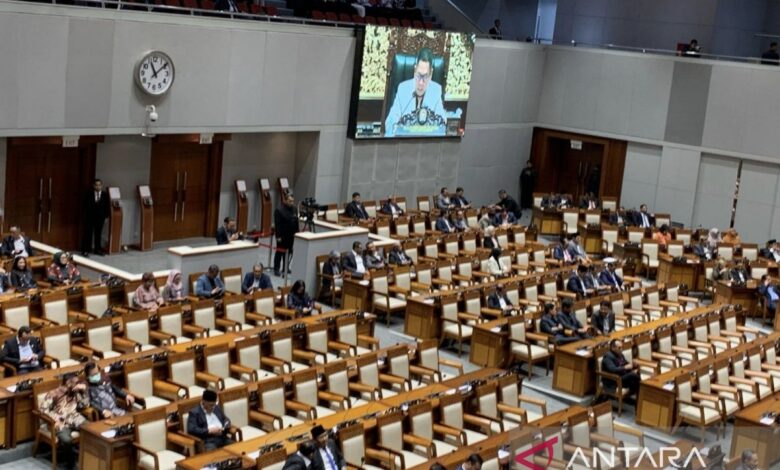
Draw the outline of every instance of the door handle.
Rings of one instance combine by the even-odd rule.
[[[183,179],[182,196],[181,222],[182,221],[184,221],[184,217],[186,201],[187,182],[188,176],[188,172],[186,171],[185,170]]]
[[[51,212],[52,204],[52,179],[53,178],[49,177],[48,200],[48,217],[47,232],[51,232],[51,228],[52,210]]]
[[[37,228],[36,232],[41,233],[41,227],[43,207],[43,178],[40,178],[39,182],[38,215]]]
[[[176,177],[176,190],[175,197],[174,218],[174,222],[176,222],[178,214],[179,191],[179,172],[177,172]]]

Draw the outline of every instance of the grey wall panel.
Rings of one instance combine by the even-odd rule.
[[[23,45],[3,67],[17,68],[17,92],[19,107],[17,111],[17,127],[34,129],[39,128],[63,128],[65,113],[65,84],[68,55],[68,19],[56,17],[43,17],[31,15],[15,15],[17,45]]]
[[[321,37],[298,35],[298,59],[296,71],[293,76],[278,75],[274,80],[286,80],[295,83],[293,115],[291,121],[301,124],[340,124],[346,122],[351,88],[352,72],[355,42],[353,38],[331,38],[324,42]],[[302,68],[316,72],[312,73],[302,72]],[[265,72],[275,74],[274,69]]]
[[[264,87],[262,80],[264,73],[267,32],[260,31],[248,31],[236,30],[231,33],[230,62],[227,85],[227,118],[226,125],[238,125],[262,122],[264,114],[263,91]]]
[[[706,111],[711,69],[710,65],[680,61],[675,64],[669,103],[669,111],[667,117],[665,136],[666,141],[692,145],[701,145]]]
[[[622,190],[620,204],[627,208],[637,208],[644,203],[650,204],[655,202],[658,177],[661,161],[662,147],[653,146],[633,143],[629,143],[627,147]]]
[[[546,56],[545,51],[539,48],[529,49],[527,63],[524,73],[524,83],[522,104],[522,108],[520,118],[520,122],[535,122],[538,116],[539,108],[543,86]]]
[[[603,62],[603,57],[599,55],[586,53],[579,53],[569,50],[566,61],[568,65],[577,71],[576,75],[565,71],[566,77],[565,100],[563,104],[563,112],[561,120],[563,125],[585,129],[593,129],[595,121],[596,106],[598,99],[598,91],[601,86],[601,66]]]
[[[541,123],[560,124],[562,119],[564,100],[567,83],[567,74],[565,73],[567,61],[568,53],[561,49],[553,48],[548,50],[544,65],[543,84],[537,120]]]
[[[5,195],[4,186],[6,178],[7,147],[7,143],[5,138],[0,138],[0,182],[2,182],[2,186],[3,190],[0,190],[0,210],[3,210],[0,214],[4,215],[4,203]]]
[[[627,133],[632,136],[662,140],[665,132],[672,78],[674,67],[674,62],[663,59],[647,56],[639,58],[631,58],[631,67],[634,73],[632,79],[632,94],[630,104],[630,112]]]
[[[740,188],[735,221],[735,225],[740,233],[742,240],[761,243],[774,236],[771,229],[774,209],[774,202],[777,196],[777,186],[780,175],[780,166],[749,162],[743,162],[740,181]]]
[[[700,167],[700,161],[701,155],[698,151],[665,146],[662,152],[661,163],[658,174],[658,184],[654,208],[656,212],[670,213],[673,220],[689,226],[692,218],[695,196],[695,183],[692,179],[692,175],[696,175]]]
[[[600,65],[600,72],[601,76],[597,93],[594,129],[614,129],[617,134],[627,134],[631,107],[626,105],[631,102],[633,88],[633,80],[635,61],[627,59],[621,56],[604,56],[603,60]]]
[[[712,155],[702,155],[696,187],[696,196],[692,224],[696,227],[728,227],[729,223],[737,174],[738,160]]]
[[[108,123],[109,106],[111,98],[112,78],[112,61],[105,59],[111,57],[113,52],[114,22],[88,19],[71,19],[69,26],[66,80],[65,127],[105,127]]]
[[[506,52],[499,48],[487,47],[479,43],[475,46],[469,105],[469,111],[466,133],[469,133],[468,124],[489,123],[498,122],[497,116],[501,116],[501,111],[503,107],[503,98],[501,93],[496,93],[497,90],[504,90],[507,69]]]
[[[499,122],[520,122],[523,113],[525,89],[527,85],[526,74],[530,49],[513,50],[506,55],[506,68],[503,98],[500,116]]]
[[[746,117],[741,121],[734,121],[734,125],[742,127],[744,133],[743,144],[741,150],[747,153],[770,156],[777,159],[777,131],[778,113],[780,109],[780,96],[776,93],[768,92],[772,87],[776,87],[780,76],[777,69],[773,67],[768,68],[754,69],[751,75],[750,86],[746,86],[745,83],[735,83],[731,85],[738,90],[746,91],[748,101]]]
[[[0,129],[9,129],[17,127],[18,90],[17,81],[19,78],[19,73],[16,66],[5,66],[0,68],[0,102]],[[7,65],[16,61],[16,57],[19,50],[18,44],[17,25],[14,17],[7,15],[0,15],[0,32],[3,32],[3,40],[0,41],[0,57]]]
[[[751,90],[734,84],[749,83],[753,74],[752,70],[747,68],[727,67],[715,66],[712,70],[702,143],[706,147],[740,151],[743,147],[746,128],[743,124],[747,119]]]

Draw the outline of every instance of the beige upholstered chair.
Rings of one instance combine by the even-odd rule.
[[[111,358],[120,356],[123,353],[114,349],[122,349],[125,351],[131,351],[135,350],[135,344],[119,337],[113,337],[112,318],[103,318],[85,323],[86,341],[82,347],[92,350],[93,355],[99,358]]]
[[[578,233],[579,213],[579,209],[563,209],[562,212],[562,235],[574,235]]]
[[[296,372],[307,368],[311,365],[296,361],[302,358],[309,358],[312,354],[307,354],[303,351],[298,350],[294,348],[292,338],[292,333],[289,329],[273,331],[270,336],[271,348],[271,357],[283,361],[289,371]]]
[[[439,354],[438,339],[433,339],[418,341],[417,346],[417,353],[418,365],[429,370],[434,371],[434,381],[439,382],[449,380],[458,376],[463,375],[463,365],[459,362],[441,358]],[[454,374],[442,371],[442,365],[454,370],[458,373]]]
[[[405,383],[398,388],[399,391],[406,391],[423,387],[428,385],[433,379],[435,372],[429,369],[423,368],[416,365],[410,364],[409,349],[406,345],[396,345],[387,350],[386,359],[389,374],[405,379]]]
[[[259,410],[260,414],[258,418],[271,425],[274,430],[278,430],[302,424],[302,420],[287,414],[288,410],[308,412],[308,407],[297,407],[289,401],[285,399],[285,390],[284,379],[281,377],[275,377],[257,383],[257,387],[259,403]],[[313,416],[308,414],[307,419],[313,419]]]
[[[720,425],[723,421],[722,415],[717,407],[719,401],[719,397],[698,392],[693,391],[692,379],[689,374],[679,375],[675,380],[677,393],[677,414],[672,431],[673,435],[681,424],[689,424],[699,427],[701,431],[701,439],[703,443],[706,436],[706,429],[712,426],[716,426],[718,437],[720,437]],[[704,404],[709,401],[709,405]]]
[[[63,290],[59,290],[48,293],[41,294],[41,301],[43,313],[43,317],[50,322],[60,325],[65,325],[72,321],[86,321],[96,318],[86,313],[69,311],[68,306],[68,300],[67,293]]]
[[[192,303],[192,324],[204,329],[208,337],[212,337],[224,334],[218,327],[229,329],[236,329],[237,327],[235,323],[223,320],[217,318],[215,305],[213,300],[206,299]]]
[[[336,319],[336,327],[338,342],[350,346],[352,356],[362,355],[377,350],[379,343],[378,339],[371,336],[363,335],[358,333],[357,317],[353,316],[341,316]]]
[[[532,375],[533,364],[544,362],[546,370],[546,375],[549,375],[550,363],[551,356],[547,336],[526,331],[526,321],[524,316],[515,316],[507,319],[509,329],[510,353],[513,359],[526,364],[529,380]]]
[[[659,252],[659,243],[651,239],[643,239],[641,245],[641,256],[642,254],[640,268],[644,273],[646,277],[650,278],[652,273],[657,271],[659,264],[658,254]]]
[[[226,292],[240,295],[242,293],[241,286],[243,278],[242,277],[242,270],[239,266],[235,268],[225,268],[220,271],[220,277],[222,278]]]
[[[219,401],[225,416],[229,417],[232,427],[236,429],[229,430],[237,437],[238,441],[244,441],[256,438],[266,434],[262,428],[264,423],[256,416],[257,412],[250,410],[248,391],[246,385],[228,390],[219,393]]]
[[[345,403],[346,398],[341,396],[333,395],[325,391],[319,390],[318,381],[318,371],[312,367],[292,374],[293,392],[294,400],[308,408],[305,413],[311,413],[315,419],[322,418],[334,414],[337,409],[346,409],[349,405]],[[327,403],[329,406],[322,406]]]
[[[527,422],[526,412],[521,408],[516,408],[499,402],[498,393],[498,385],[496,381],[490,381],[476,388],[477,407],[479,416],[485,417],[490,419],[491,432],[498,433],[514,429]],[[504,414],[510,415],[513,419],[504,418]],[[519,416],[520,422],[515,418]]]
[[[252,324],[255,320],[248,317],[252,314],[246,313],[246,306],[244,296],[236,295],[234,296],[226,296],[223,300],[223,307],[225,319],[235,324],[241,330],[246,330],[256,327]],[[258,316],[262,323],[263,318]]]
[[[498,390],[500,399],[499,403],[507,405],[512,408],[522,408],[525,412],[526,423],[532,423],[548,415],[546,401],[525,395],[523,395],[521,386],[523,378],[516,374],[508,374],[498,379]],[[523,416],[514,414],[510,411],[503,413],[503,419],[522,423]]]
[[[393,456],[393,460],[395,468],[406,469],[423,464],[433,456],[427,453],[417,453],[408,449],[413,448],[411,442],[406,449],[404,445],[403,420],[403,413],[399,411],[386,414],[377,418],[378,446],[381,450],[390,452]]]
[[[727,262],[732,260],[734,257],[734,252],[735,248],[733,244],[729,243],[722,242],[718,243],[717,250],[717,256]]]
[[[133,417],[135,428],[135,438],[133,445],[137,452],[137,464],[139,468],[147,470],[175,470],[177,462],[186,458],[186,455],[172,450],[168,450],[168,443],[175,444],[189,450],[190,455],[194,455],[194,441],[177,433],[169,433],[167,429],[166,410],[162,408],[155,409],[137,413]]]
[[[336,352],[342,351],[345,353],[349,353],[349,346],[336,342],[329,341],[329,332],[328,323],[324,323],[306,324],[306,334],[307,350],[315,354],[315,363],[322,364],[340,359]]]
[[[134,404],[143,409],[149,409],[168,405],[172,401],[187,397],[188,390],[182,386],[176,386],[170,383],[154,379],[152,358],[136,360],[125,364],[124,371],[125,383],[128,391],[138,399]]]
[[[144,351],[152,349],[156,347],[152,342],[153,341],[159,344],[173,344],[175,338],[171,335],[166,334],[158,331],[150,330],[150,326],[149,313],[144,311],[130,312],[121,316],[124,324],[124,329],[125,339],[135,343],[135,349]]]
[[[275,294],[272,290],[268,289],[266,290],[260,290],[253,292],[251,298],[254,305],[254,315],[258,316],[256,319],[257,323],[269,324],[275,321]]]
[[[369,401],[379,399],[388,398],[398,394],[392,390],[393,385],[403,385],[404,379],[386,374],[380,373],[377,361],[377,353],[372,353],[358,356],[355,361],[358,371],[358,378],[357,383],[362,384],[364,387],[360,390],[362,399]]]
[[[65,325],[53,326],[41,330],[41,336],[43,348],[46,354],[43,361],[51,363],[57,368],[62,368],[80,364],[77,360],[72,359],[73,355],[80,355],[83,357],[91,357],[91,351],[75,346],[71,345],[70,327],[66,323]]]
[[[361,388],[358,384],[350,382],[348,373],[347,362],[343,360],[339,360],[326,364],[324,371],[326,382],[327,391],[336,396],[343,398],[346,405],[350,408],[363,405],[369,402],[358,397],[354,392],[359,392]],[[370,392],[368,389],[362,389]]]
[[[231,365],[231,369],[235,370],[239,375],[240,380],[244,382],[253,382],[276,376],[276,372],[281,373],[288,372],[285,368],[285,364],[281,361],[261,356],[261,341],[259,337],[249,338],[235,343],[236,355],[238,363]]]
[[[339,440],[341,443],[342,453],[345,460],[348,465],[355,468],[362,468],[366,470],[381,470],[386,467],[378,466],[383,462],[387,468],[392,468],[393,457],[389,452],[368,448],[366,448],[365,439],[365,432],[362,421],[358,423],[344,427],[339,430]]]
[[[202,372],[198,372],[195,361],[195,355],[194,351],[185,351],[187,352],[175,353],[170,354],[168,358],[168,382],[172,384],[186,389],[188,398],[195,398],[200,397],[207,387],[214,390],[218,390],[218,378]]]
[[[618,242],[619,230],[617,226],[602,224],[601,228],[602,232],[602,254],[606,256],[612,254],[614,249],[614,245]]]
[[[107,286],[98,286],[94,287],[89,287],[84,289],[83,294],[85,312],[95,317],[100,317],[109,308],[109,292]]]
[[[230,351],[228,343],[224,343],[207,347],[203,351],[203,361],[205,372],[219,378],[219,389],[222,390],[242,386],[243,382],[233,377],[233,375],[240,376],[241,370],[237,369],[231,364],[230,357]]]
[[[33,385],[32,396],[32,415],[36,418],[32,421],[35,426],[34,434],[35,434],[32,452],[34,458],[37,454],[38,448],[41,442],[47,443],[52,450],[52,470],[57,470],[57,450],[58,440],[54,420],[44,413],[39,411],[47,393],[59,387],[62,382],[59,380],[48,380]],[[79,443],[80,432],[76,431],[70,433],[75,445]]]
[[[174,338],[174,344],[178,344],[190,342],[191,338],[186,335],[191,335],[194,337],[205,337],[207,333],[205,329],[193,325],[185,324],[183,320],[183,313],[180,306],[167,306],[159,308],[157,312],[158,320],[158,331],[171,337]]]
[[[440,423],[463,433],[465,437],[465,445],[473,445],[486,439],[491,432],[491,421],[487,419],[471,414],[465,412],[463,406],[464,396],[459,393],[441,395],[439,404],[440,414]],[[473,429],[480,428],[480,432]]]
[[[281,448],[275,450],[266,452],[260,455],[260,450],[246,454],[248,455],[256,460],[257,470],[283,470],[287,457],[286,449]]]
[[[16,332],[22,326],[29,326],[34,329],[53,324],[48,320],[30,316],[30,303],[29,298],[22,298],[16,298],[4,301],[0,303],[0,307],[2,311],[3,320],[2,324]]]
[[[386,324],[390,325],[390,318],[393,313],[405,312],[406,306],[406,301],[395,296],[391,287],[388,283],[387,274],[374,274],[371,279],[372,306],[373,312],[380,312],[385,314]]]
[[[417,443],[411,442],[419,450],[426,452],[432,447],[437,457],[443,457],[455,451],[463,445],[460,434],[456,431],[440,425],[434,422],[433,408],[429,401],[411,405],[407,411],[407,417],[409,425],[409,435],[414,437],[410,440],[418,442]]]
[[[441,336],[442,340],[451,339],[458,343],[458,355],[462,356],[462,349],[464,341],[470,341],[473,330],[471,324],[475,324],[481,320],[478,314],[463,312],[458,312],[458,301],[456,296],[441,297],[441,307],[442,317]]]

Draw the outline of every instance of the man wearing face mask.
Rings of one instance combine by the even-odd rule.
[[[115,416],[121,416],[126,414],[126,410],[117,405],[117,397],[125,399],[128,407],[132,407],[136,397],[113,385],[109,377],[103,374],[98,366],[92,362],[88,362],[85,367],[85,376],[87,377],[90,405],[97,410],[102,419],[111,418]]]

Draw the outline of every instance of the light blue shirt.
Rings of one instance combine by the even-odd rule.
[[[415,79],[413,78],[400,83],[393,103],[385,121],[385,136],[390,137],[394,136],[396,132],[395,128],[401,117],[415,110],[416,106],[415,87]],[[427,107],[446,121],[446,111],[443,105],[442,90],[441,85],[431,80],[428,85],[422,101],[422,107]]]

